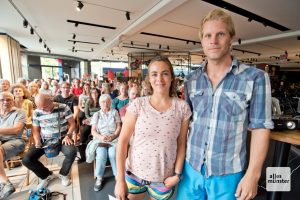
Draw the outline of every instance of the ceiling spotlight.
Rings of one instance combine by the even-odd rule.
[[[251,22],[253,20],[250,18],[248,18],[248,22]]]
[[[34,33],[34,30],[31,26],[30,31],[30,32],[33,36]]]
[[[131,45],[133,46],[133,41],[131,41]]]
[[[95,51],[93,50],[95,49],[91,48],[91,52]]]
[[[78,1],[78,6],[76,8],[77,11],[81,11],[81,10],[83,7],[84,6],[82,2],[80,1]]]
[[[130,12],[128,11],[127,10],[125,15],[127,20],[130,20]]]
[[[23,27],[26,28],[27,28],[28,24],[28,21],[24,19],[23,23]]]
[[[76,41],[73,41],[74,46],[76,43]]]
[[[44,42],[44,48],[47,48],[46,44]]]
[[[238,44],[241,45],[241,39],[239,37],[238,42]]]
[[[189,41],[186,41],[186,44],[189,44]]]
[[[159,49],[161,49],[162,45],[161,47],[161,43],[159,46]]]
[[[170,49],[168,44],[167,49],[169,50]]]
[[[42,38],[39,38],[39,43],[42,43]]]
[[[193,45],[196,45],[196,42],[194,40]]]
[[[76,38],[76,34],[73,34],[73,37],[71,38],[75,39]]]
[[[105,40],[103,36],[101,40],[103,41],[101,42],[105,42]]]
[[[75,23],[75,27],[78,27],[78,23]]]
[[[151,44],[147,43],[147,47],[151,46],[149,45]]]

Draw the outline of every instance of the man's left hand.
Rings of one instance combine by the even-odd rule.
[[[238,200],[249,200],[254,198],[257,194],[258,179],[252,174],[250,173],[246,173],[244,177],[243,177],[239,183],[236,191],[235,196]]]
[[[65,136],[63,140],[62,139],[62,144],[67,145],[73,145],[73,141],[70,137],[69,139],[69,136]]]

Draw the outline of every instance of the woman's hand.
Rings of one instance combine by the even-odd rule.
[[[115,188],[115,192],[114,190],[115,195],[118,200],[126,200],[128,199],[127,196],[128,191],[127,186],[125,180],[121,180],[123,181],[116,181]]]
[[[81,122],[86,125],[90,125],[90,119],[85,119]]]
[[[177,184],[180,180],[181,179],[177,176],[175,175],[173,176],[167,177],[164,181],[164,185],[168,188],[170,189],[171,188]]]
[[[62,144],[67,145],[72,145],[73,143],[73,141],[67,134],[62,141]]]

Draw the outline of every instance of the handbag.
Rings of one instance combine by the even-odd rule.
[[[50,192],[50,190],[46,188],[40,188],[42,189],[31,191],[29,198],[27,199],[30,200],[51,200],[53,196],[54,197],[57,196],[62,195],[64,200],[66,200],[66,194],[59,192]],[[55,199],[57,199],[56,197]]]

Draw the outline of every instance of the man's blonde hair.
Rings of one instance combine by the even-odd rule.
[[[203,34],[203,28],[204,24],[208,21],[216,20],[220,20],[226,24],[230,35],[232,37],[236,36],[235,35],[235,29],[233,21],[231,16],[222,9],[216,9],[211,11],[202,19],[199,32],[199,36],[200,40],[202,40]]]

